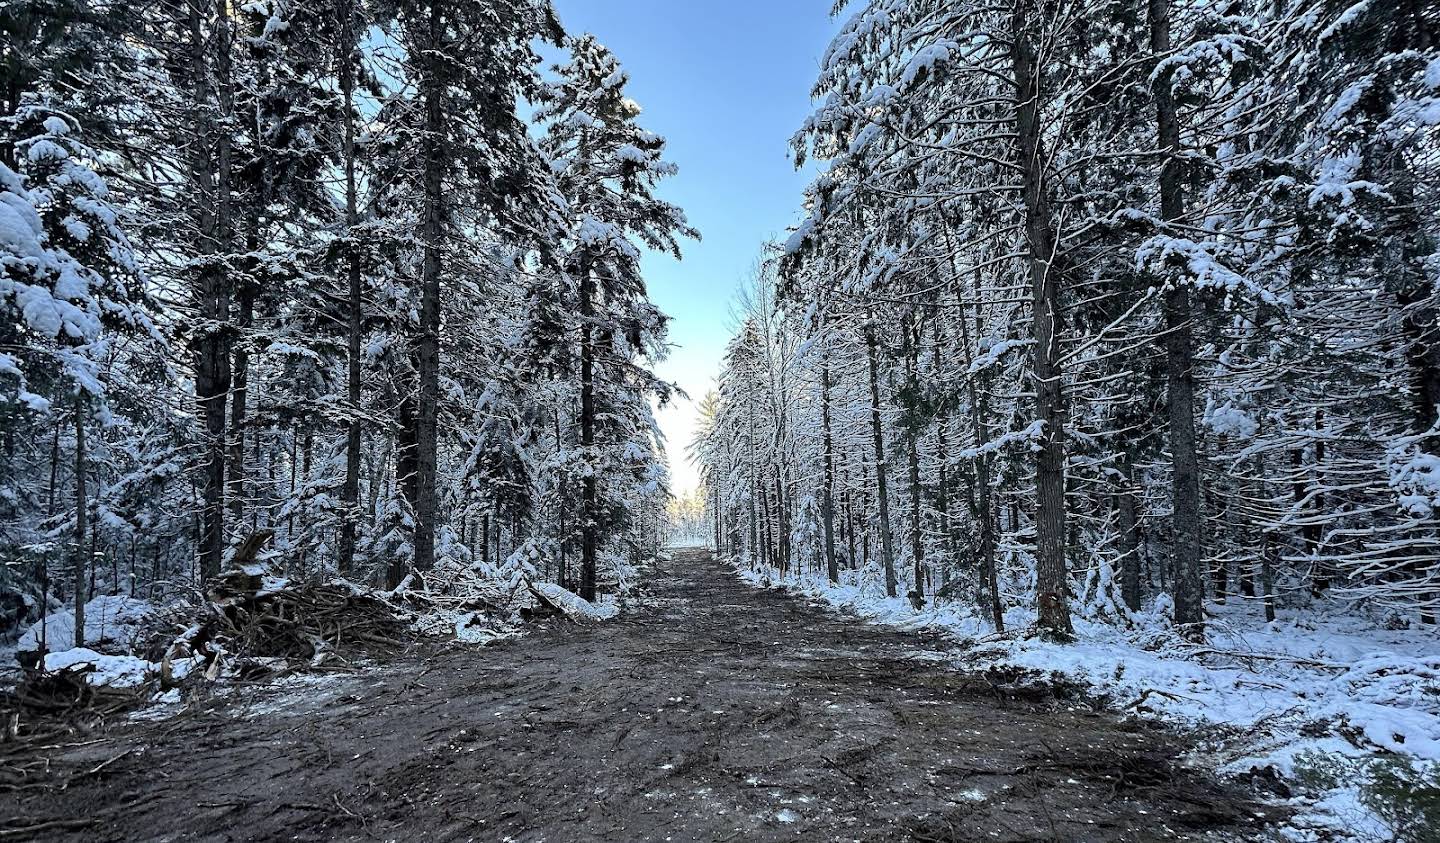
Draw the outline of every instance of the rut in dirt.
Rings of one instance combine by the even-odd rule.
[[[168,721],[127,725],[94,744],[55,750],[51,786],[23,792],[15,808],[30,823],[51,822],[44,839],[128,840],[413,839],[546,841],[901,840],[1087,840],[1256,839],[1265,810],[1241,793],[1181,764],[1182,739],[1151,727],[1033,694],[1017,695],[940,664],[942,644],[846,619],[784,594],[750,589],[706,552],[689,550],[653,570],[641,606],[612,622],[580,626],[559,624],[495,646],[426,648],[357,676],[300,681]]]

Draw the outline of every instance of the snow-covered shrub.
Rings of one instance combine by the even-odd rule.
[[[526,584],[535,582],[538,578],[538,567],[544,563],[547,543],[543,539],[530,538],[508,555],[498,572],[498,579],[512,596],[524,588]]]
[[[818,567],[821,563],[823,551],[822,544],[820,515],[818,502],[813,495],[805,495],[800,499],[790,538],[795,567],[801,570]]]
[[[1403,756],[1383,756],[1358,759],[1328,753],[1308,752],[1297,756],[1294,766],[1296,781],[1302,790],[1313,796],[1321,796],[1339,790],[1354,790],[1358,803],[1385,827],[1366,833],[1364,817],[1350,830],[1360,839],[1391,840],[1400,843],[1429,843],[1440,826],[1440,765],[1414,761]]]

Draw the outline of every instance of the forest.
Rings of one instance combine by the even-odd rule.
[[[1001,628],[1017,587],[1046,633],[1068,635],[1073,611],[1130,611],[1163,592],[1185,637],[1204,640],[1204,603],[1234,593],[1262,600],[1268,620],[1293,595],[1359,597],[1431,626],[1440,607],[1440,459],[1436,188],[1440,69],[1432,54],[1436,9],[1354,7],[1333,18],[1308,3],[1258,16],[1152,0],[1135,27],[1097,20],[1077,4],[1062,15],[905,0],[871,3],[848,22],[827,51],[813,94],[820,106],[791,141],[798,161],[823,161],[793,236],[775,245],[751,288],[697,447],[708,476],[716,542],[784,571],[876,568],[889,596],[964,595]]]
[[[769,142],[807,182],[784,233],[756,240],[704,392],[686,394],[666,362],[709,330],[667,316],[650,270],[702,244],[677,195],[715,220],[735,210],[680,183],[663,129],[695,130],[671,111],[646,112],[608,39],[563,24],[579,0],[0,0],[0,804],[0,837],[39,839],[975,840],[1437,840],[1440,803],[1440,4],[1365,0],[842,0],[794,14],[826,23],[806,90],[753,92],[756,100],[798,93],[809,115]],[[613,0],[657,43],[682,22],[702,39],[767,25],[760,0],[686,8]],[[694,415],[693,441],[666,437],[673,412]],[[686,89],[691,119],[713,107],[716,91]]]
[[[1417,684],[1435,690],[1434,628],[1440,605],[1440,203],[1440,9],[1433,4],[1313,3],[1013,3],[872,0],[853,4],[819,63],[812,113],[790,140],[796,163],[816,169],[792,234],[769,245],[743,295],[715,393],[706,397],[695,454],[704,468],[713,543],[763,585],[778,583],[873,617],[1007,643],[985,663],[1025,662],[1214,721],[1247,725],[1246,742],[1273,731],[1276,699],[1252,701],[1220,674],[1249,654],[1309,718],[1322,697],[1392,750],[1434,760],[1435,720],[1396,726],[1394,713],[1365,711],[1372,678],[1327,691],[1342,663],[1358,660],[1374,675],[1414,671]],[[1059,644],[1017,643],[1006,631]],[[1400,707],[1434,708],[1414,695]]]
[[[35,1],[5,4],[1,168],[4,321],[0,373],[2,590],[10,623],[34,618],[42,580],[52,601],[97,594],[160,595],[204,587],[247,536],[265,531],[287,577],[339,576],[389,589],[443,565],[479,566],[500,575],[532,558],[589,598],[614,561],[653,552],[663,517],[667,477],[649,403],[669,401],[672,389],[649,369],[665,353],[666,319],[648,299],[638,266],[639,247],[673,251],[693,232],[680,210],[652,194],[670,172],[662,138],[642,127],[618,60],[591,37],[566,35],[549,7],[523,0],[440,9],[424,3],[124,3]],[[566,54],[542,80],[539,47]]]

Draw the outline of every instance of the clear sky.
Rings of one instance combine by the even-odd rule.
[[[819,60],[836,26],[828,16],[833,0],[553,0],[569,33],[591,32],[615,53],[632,78],[626,91],[643,107],[642,126],[667,138],[669,157],[681,171],[663,187],[660,195],[684,208],[704,239],[686,245],[682,263],[663,255],[648,255],[644,265],[652,299],[672,317],[671,340],[676,347],[658,374],[679,384],[692,398],[658,414],[667,441],[676,493],[695,487],[696,473],[685,457],[700,400],[711,388],[731,326],[731,303],[766,241],[778,237],[795,221],[807,176],[794,171],[788,141],[810,111],[809,91],[817,74]]]

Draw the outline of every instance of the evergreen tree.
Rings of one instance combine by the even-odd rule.
[[[636,414],[650,394],[667,401],[672,388],[655,378],[644,364],[663,355],[666,318],[648,301],[640,267],[639,245],[680,255],[676,238],[697,235],[678,208],[653,196],[656,183],[676,170],[663,159],[664,139],[639,127],[640,108],[623,93],[628,78],[612,54],[588,34],[569,42],[570,62],[555,68],[558,79],[543,89],[538,117],[548,126],[542,147],[551,161],[557,184],[568,203],[570,229],[562,264],[578,295],[579,335],[581,464],[576,467],[583,487],[581,597],[595,599],[598,556],[619,525],[615,503],[600,500],[603,476],[644,460],[633,458],[652,441]],[[606,400],[608,396],[624,397],[621,403]]]

